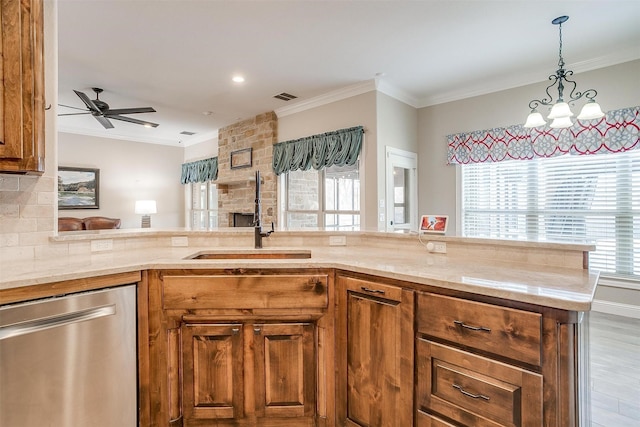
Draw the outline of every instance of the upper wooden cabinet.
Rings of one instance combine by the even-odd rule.
[[[29,173],[40,174],[44,172],[45,161],[44,128],[44,78],[43,9],[43,0],[0,0],[0,58],[0,140],[0,173]]]

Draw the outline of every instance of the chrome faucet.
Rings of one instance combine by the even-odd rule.
[[[256,184],[255,201],[254,224],[254,233],[255,249],[262,249],[262,237],[269,237],[274,231],[274,225],[272,221],[271,226],[271,231],[263,232],[261,224],[261,210],[260,189],[261,185],[260,176],[260,172],[256,170]]]

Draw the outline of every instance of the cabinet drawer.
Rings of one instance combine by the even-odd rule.
[[[375,282],[348,277],[342,277],[341,280],[343,281],[347,291],[351,291],[370,296],[381,298],[398,302],[402,302],[402,288],[395,286],[382,284]]]
[[[417,411],[416,422],[416,427],[457,427],[453,425],[436,417],[421,411]]]
[[[526,370],[425,340],[419,339],[417,343],[417,390],[418,408],[437,413],[466,425],[481,426],[541,426],[543,409],[542,376]]]
[[[328,275],[247,275],[229,276],[225,275],[187,276],[163,276],[163,309],[255,309],[326,308],[328,304],[327,286],[328,282]]]
[[[541,365],[541,338],[542,318],[539,313],[529,312],[439,295],[423,293],[418,295],[418,332],[465,346],[497,354],[537,366]]]

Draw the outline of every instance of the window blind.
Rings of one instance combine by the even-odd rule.
[[[526,239],[548,241],[584,241],[596,244],[596,251],[590,253],[590,266],[607,275],[639,279],[640,275],[640,150],[614,154],[583,156],[568,155],[551,158],[539,158],[527,161],[514,160],[495,163],[462,164],[462,233],[466,236],[513,239]]]

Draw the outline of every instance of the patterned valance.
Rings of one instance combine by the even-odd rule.
[[[359,126],[278,143],[273,146],[273,157],[272,164],[274,172],[278,175],[291,171],[299,170],[307,170],[311,167],[317,170],[334,165],[342,166],[355,164],[361,151],[364,131],[363,126]]]
[[[218,175],[218,157],[215,157],[183,164],[182,167],[181,183],[183,184],[199,182],[204,182],[216,180]]]
[[[640,148],[640,106],[607,112],[603,118],[589,121],[576,121],[572,127],[564,129],[552,129],[548,127],[526,129],[521,125],[451,135],[447,135],[448,149],[448,164],[462,164],[505,161],[514,159],[525,160],[542,157],[553,157],[565,154],[594,154],[622,152]]]

